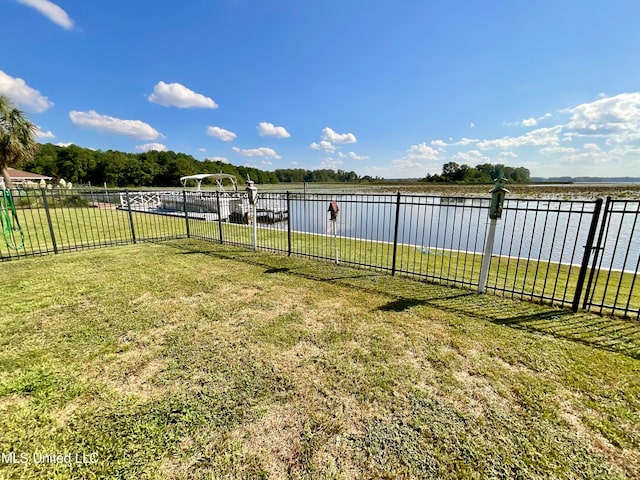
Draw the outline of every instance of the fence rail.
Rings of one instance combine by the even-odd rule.
[[[7,204],[2,207],[4,241],[0,241],[0,260],[98,247],[168,239],[193,238],[324,260],[468,288],[477,287],[488,228],[489,198],[451,197],[394,194],[312,194],[281,192],[260,193],[256,209],[250,204],[245,194],[185,191],[141,194],[127,191],[55,190],[23,190],[14,195],[16,217],[12,220]],[[507,199],[496,230],[486,290],[514,297],[631,318],[640,319],[640,201],[605,199],[590,201]],[[336,220],[330,220],[328,206],[334,200],[339,208]]]

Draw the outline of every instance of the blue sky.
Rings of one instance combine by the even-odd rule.
[[[440,172],[443,163],[502,163],[529,168],[533,176],[640,176],[640,4],[637,0],[439,1],[398,0],[394,2],[350,0],[188,0],[181,2],[137,0],[103,2],[60,0],[0,0],[0,19],[5,43],[0,60],[0,92],[18,104],[39,128],[40,141],[137,152],[153,148],[185,152],[199,159],[211,158],[271,170],[278,168],[332,168],[388,178],[417,177]]]

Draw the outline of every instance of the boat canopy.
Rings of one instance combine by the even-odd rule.
[[[224,187],[224,181],[227,180],[230,182],[234,192],[238,191],[237,181],[235,175],[220,173],[215,174],[198,174],[180,177],[180,181],[183,187],[187,188],[187,182],[190,180],[195,180],[197,184],[197,190],[200,191],[202,181],[207,178],[214,178],[216,182],[217,187],[219,191],[224,192],[227,190]]]

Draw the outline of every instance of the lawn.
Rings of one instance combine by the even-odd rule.
[[[190,219],[188,232],[184,216],[159,215],[119,210],[82,207],[59,207],[50,209],[49,214],[42,208],[18,209],[18,216],[24,231],[24,248],[12,249],[0,238],[0,259],[8,259],[23,255],[59,252],[141,241],[186,237],[189,232],[192,237],[220,241],[230,244],[251,246],[253,242],[252,229],[246,225],[212,222]],[[544,301],[567,306],[573,302],[580,266],[525,259],[493,256],[488,282],[488,291],[502,291],[519,298]],[[337,246],[339,262],[355,265],[369,265],[373,270],[391,272],[394,264],[393,245],[389,243],[343,237],[338,237],[335,242],[331,236],[296,232],[287,233],[285,223],[273,225],[260,224],[257,235],[258,249],[285,252],[316,258],[334,258]],[[399,244],[395,256],[396,273],[461,286],[475,286],[478,282],[482,255],[470,252],[437,249],[428,246]],[[633,273],[611,272],[609,282],[599,281],[594,288],[595,303],[604,302],[603,313],[611,313],[613,305],[621,312],[626,308],[630,317],[640,309],[640,295],[634,295],[638,280]]]
[[[180,240],[158,244],[139,244],[27,259],[2,264],[0,327],[0,478],[160,478],[640,478],[640,324],[568,311],[309,260],[278,256],[192,240]],[[61,455],[59,463],[37,461]]]

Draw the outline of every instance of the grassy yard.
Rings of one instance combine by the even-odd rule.
[[[640,324],[570,312],[306,260],[269,255],[202,242],[181,240],[162,244],[142,244],[4,263],[0,284],[0,448],[0,478],[314,478],[640,478]],[[71,463],[35,463],[50,455],[70,455]],[[9,453],[25,454],[26,463],[9,463]]]
[[[62,251],[133,242],[134,236],[139,241],[185,237],[187,233],[185,217],[133,212],[130,219],[127,211],[84,207],[72,208],[50,208],[51,229],[44,208],[18,209],[19,220],[25,232],[24,249],[12,250],[0,238],[0,258],[10,258],[19,255],[39,254],[45,252]],[[532,260],[495,256],[492,261],[487,290],[507,290],[519,298],[552,301],[557,304],[571,305],[579,274],[579,266]],[[453,251],[399,244],[396,253],[396,270],[401,274],[468,286],[477,285],[482,258],[480,254]],[[339,262],[370,265],[378,271],[391,271],[393,263],[393,244],[350,238],[338,238],[335,245],[332,236],[291,232],[291,252],[305,256],[325,258],[334,258],[337,244]],[[608,282],[599,282],[595,287],[594,298],[608,306],[624,307],[627,301],[630,314],[640,309],[640,296],[633,291],[638,289],[638,279],[631,273],[612,272]],[[253,230],[247,225],[201,221],[192,218],[189,222],[189,233],[195,237],[211,239],[239,245],[253,245]],[[274,226],[260,225],[257,237],[258,248],[268,250],[287,251],[289,247],[286,225],[282,223]],[[611,309],[605,306],[604,313],[610,313]]]

